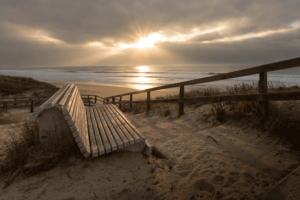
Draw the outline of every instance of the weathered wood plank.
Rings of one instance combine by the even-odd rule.
[[[128,125],[127,125],[119,114],[115,113],[111,107],[112,106],[107,105],[103,106],[106,107],[109,111],[110,113],[113,117],[116,123],[119,127],[128,140],[130,145],[131,145],[135,143],[135,139],[133,137],[130,133],[130,128],[128,131],[127,129]]]
[[[106,113],[109,119],[114,127],[114,128],[121,139],[124,145],[124,147],[130,146],[129,145],[129,141],[120,128],[116,121],[116,116],[112,114],[110,110],[105,106],[102,106],[102,107]]]
[[[100,109],[100,104],[99,106],[95,106],[95,110],[96,109],[101,121],[101,125],[102,124],[105,131],[107,137],[110,143],[110,144],[112,151],[118,150],[117,149],[117,145],[114,138],[113,137],[111,132],[106,122],[101,110]]]
[[[178,112],[179,117],[183,115],[184,113],[184,103],[183,102],[179,102],[179,114]],[[179,98],[182,98],[180,99],[184,98],[184,86],[180,86],[179,94]]]
[[[77,90],[73,93],[75,93],[75,95],[72,101],[71,103],[70,101],[70,105],[69,109],[64,116],[66,120],[72,119],[73,116],[75,112],[73,111],[76,110],[76,107],[78,99],[78,90]]]
[[[57,92],[55,96],[54,96],[48,101],[47,102],[44,107],[44,109],[51,108],[58,102],[67,89],[70,85],[71,84],[67,84],[63,86],[62,87],[58,92]]]
[[[101,138],[98,128],[95,118],[95,114],[92,107],[90,107],[86,109],[89,109],[91,117],[92,127],[93,125],[94,134],[96,141],[96,142],[98,149],[99,155],[101,155],[105,154],[104,145],[101,139]]]
[[[122,124],[127,130],[134,139],[135,141],[135,143],[139,143],[141,140],[141,138],[136,133],[128,124],[124,119],[114,108],[111,104],[106,105],[111,109],[114,114],[115,115],[116,115]]]
[[[171,88],[189,85],[211,82],[222,80],[230,79],[245,76],[247,76],[260,73],[285,69],[297,67],[300,67],[300,57],[292,59],[278,62],[263,65],[256,67],[246,69],[217,75],[204,78],[196,79],[188,81],[181,82],[152,88],[135,92],[127,93],[126,93],[119,95],[107,97],[105,98],[111,98],[133,94],[137,94],[146,92]]]
[[[62,109],[66,102],[69,97],[69,96],[71,93],[74,87],[74,83],[73,85],[72,83],[66,91],[62,98],[61,98],[59,102],[58,101],[56,105],[55,105],[58,109]]]
[[[87,151],[83,154],[86,158],[87,157],[91,154],[91,145],[89,139],[89,135],[87,125],[87,119],[86,110],[80,95],[79,93],[79,106],[81,110],[81,122],[80,120],[81,128],[81,136],[84,143],[85,151]]]
[[[114,105],[111,106],[122,116],[122,117],[126,123],[130,126],[132,130],[134,130],[137,135],[141,138],[141,141],[145,141],[146,139],[135,127],[126,117],[122,112],[123,111],[121,111]]]
[[[279,93],[274,93],[256,94],[236,95],[213,96],[209,97],[197,97],[180,99],[179,101],[181,102],[190,103],[205,102],[209,103],[213,103],[225,101],[273,101],[292,100],[300,100],[300,92],[281,92]]]
[[[98,113],[95,107],[92,107],[96,122],[95,124],[97,125],[104,147],[105,151],[105,153],[110,153],[112,151],[111,148],[109,141],[105,133],[105,131],[103,127],[103,125],[101,121]]]
[[[124,145],[122,141],[114,128],[110,120],[107,115],[102,106],[100,106],[98,107],[103,115],[104,118],[111,132],[118,147],[118,149],[120,149],[124,147]]]
[[[98,150],[96,140],[94,133],[94,129],[92,123],[91,115],[90,111],[88,107],[86,107],[87,122],[88,126],[88,131],[91,147],[92,157],[97,157],[98,155]]]
[[[69,114],[69,112],[74,101],[74,97],[75,98],[78,91],[78,88],[77,87],[73,87],[75,88],[70,92],[72,93],[68,99],[67,100],[63,108],[62,109],[63,115],[66,115],[68,112]]]

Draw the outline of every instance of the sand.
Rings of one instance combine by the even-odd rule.
[[[209,199],[237,200],[242,199],[263,199],[275,185],[300,164],[299,154],[292,151],[278,140],[273,139],[264,134],[252,129],[247,125],[242,125],[231,122],[220,125],[210,126],[202,122],[198,117],[209,107],[204,105],[199,107],[185,106],[185,114],[181,118],[163,117],[158,110],[152,110],[149,118],[142,114],[125,113],[129,119],[146,137],[149,141],[168,157],[167,161],[152,156],[146,159],[141,153],[120,152],[93,159],[74,159],[74,165],[64,168],[60,167],[26,178],[20,178],[16,180],[6,189],[0,189],[0,200],[5,199],[60,199],[64,200],[79,199]],[[79,85],[80,91],[105,96],[113,95],[120,91],[124,91],[124,88],[106,87]],[[1,139],[6,138],[2,136],[8,133],[2,129],[2,124],[0,131]],[[0,188],[4,185],[3,177],[0,181]],[[178,105],[173,105],[175,110]]]
[[[76,84],[76,85],[79,89],[80,93],[83,95],[97,95],[101,97],[107,97],[131,92],[140,91],[135,89],[123,87],[104,86],[98,85],[97,85]],[[177,93],[177,92],[173,91],[163,90],[159,90],[161,91],[157,91],[151,92],[151,98],[159,97],[160,96],[164,96],[168,94],[173,94]],[[133,95],[133,100],[144,99],[146,99],[146,91],[145,93],[137,94]],[[61,83],[50,83],[58,87],[61,87],[65,84]],[[122,97],[124,101],[129,99],[129,95]],[[179,93],[179,89],[178,87],[178,94]]]

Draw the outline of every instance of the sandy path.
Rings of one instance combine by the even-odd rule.
[[[222,125],[212,128],[202,130],[200,124],[195,121],[195,112],[191,109],[188,113],[179,119],[175,120],[159,117],[144,117],[144,114],[133,115],[127,114],[128,117],[139,130],[144,133],[149,141],[154,144],[165,154],[171,158],[166,161],[159,161],[162,168],[157,168],[154,173],[154,184],[156,185],[159,197],[165,199],[237,199],[263,199],[264,195],[279,181],[293,169],[300,164],[299,157],[289,152],[287,148],[264,136],[254,131],[231,125]]]

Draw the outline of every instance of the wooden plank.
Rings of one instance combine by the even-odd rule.
[[[210,82],[229,79],[234,78],[245,76],[247,76],[260,73],[285,69],[297,67],[300,67],[300,57],[292,59],[263,65],[256,67],[246,69],[227,73],[225,74],[221,74],[214,76],[186,81],[168,85],[156,87],[148,89],[135,92],[128,93],[122,94],[121,95],[121,96],[133,94],[137,94],[142,93],[149,91],[152,91],[165,89],[183,86]],[[120,94],[119,94],[115,96],[105,97],[108,98],[113,98],[119,96],[120,96]]]
[[[112,151],[114,151],[118,149],[117,145],[113,136],[112,135],[110,130],[109,129],[107,124],[101,111],[99,106],[95,106],[94,108],[96,109],[101,121],[101,125],[102,124],[105,131],[107,137],[109,141],[111,148]]]
[[[68,85],[65,85],[53,95],[38,108],[35,111],[31,116],[30,119],[30,121],[36,121],[39,115],[43,110],[47,108],[51,108],[52,106],[53,101],[58,97],[65,88]]]
[[[114,108],[111,104],[109,104],[107,105],[118,118],[122,124],[124,126],[134,139],[135,141],[135,143],[139,143],[141,140],[139,136],[140,135],[137,135],[133,129],[129,126],[123,118]]]
[[[91,147],[92,157],[96,157],[100,154],[98,154],[98,150],[96,140],[94,133],[94,130],[91,118],[91,114],[89,109],[87,106],[86,108],[87,122],[88,126],[88,130],[89,136]]]
[[[79,136],[81,139],[84,145],[82,146],[80,150],[85,157],[88,157],[90,154],[90,152],[87,152],[90,147],[86,140],[86,135],[88,135],[88,131],[86,131],[86,125],[85,121],[87,121],[87,118],[84,118],[84,114],[86,111],[84,107],[83,109],[80,103],[79,104],[79,111],[80,109],[79,116],[79,125],[78,123],[79,131]]]
[[[282,92],[278,93],[274,93],[256,94],[236,95],[213,96],[209,97],[197,97],[180,99],[179,101],[181,102],[190,103],[204,102],[211,103],[226,101],[273,101],[292,100],[300,100],[300,92]]]
[[[116,116],[112,114],[112,112],[106,107],[108,106],[102,106],[102,107],[106,113],[109,119],[114,127],[114,128],[121,139],[124,145],[124,147],[125,147],[129,146],[130,142],[129,144],[129,139],[128,139],[120,128],[118,124],[117,125]],[[133,142],[133,137],[132,140]]]
[[[95,114],[92,107],[89,107],[91,118],[91,120],[94,132],[94,136],[96,140],[96,142],[98,149],[99,155],[101,155],[105,154],[104,145],[101,139],[101,138],[98,128],[95,118]]]
[[[178,112],[179,117],[183,115],[184,113],[184,103],[183,102],[179,102],[179,114]],[[180,86],[179,95],[179,97],[180,99],[184,98],[184,86]]]
[[[123,104],[126,103],[141,103],[146,104],[147,102],[154,103],[175,103],[179,102],[179,99],[161,99],[159,100],[149,100],[151,101],[144,100],[132,101],[122,102]],[[117,104],[120,102],[115,103]]]
[[[74,86],[74,84],[71,84],[68,89],[67,89],[65,93],[59,102],[58,101],[56,105],[55,105],[58,109],[62,109],[64,106],[69,96],[73,90]]]
[[[74,98],[72,99],[72,103],[71,101],[67,103],[69,104],[65,110],[66,111],[65,114],[64,113],[64,107],[63,109],[63,113],[65,115],[65,119],[67,120],[71,119],[74,113],[74,109],[76,105],[78,98],[78,90],[75,90],[74,93]],[[70,110],[67,110],[68,109]]]
[[[259,93],[264,94],[262,93],[267,93],[268,91],[268,85],[267,76],[267,72],[264,72],[259,74],[259,81],[258,85],[259,89]],[[264,110],[264,116],[267,117],[268,117],[269,113],[269,101],[260,101],[259,103]]]
[[[70,126],[72,126],[73,123],[76,127],[77,124],[76,119],[79,119],[77,118],[78,114],[78,109],[79,111],[78,105],[79,99],[77,95],[76,98],[75,98],[71,108],[69,112],[69,113],[64,116]]]
[[[102,106],[108,109],[112,116],[114,116],[114,119],[116,123],[119,127],[128,140],[130,145],[133,145],[135,143],[135,139],[133,137],[130,133],[130,128],[128,131],[127,129],[128,125],[127,125],[119,114],[113,111],[113,109],[108,105],[104,105],[106,106]]]
[[[67,84],[63,86],[57,93],[54,97],[53,97],[45,104],[44,109],[51,108],[57,103],[68,88],[70,85],[71,84]]]
[[[108,126],[115,141],[117,145],[118,149],[120,149],[124,147],[124,145],[122,141],[117,133],[108,117],[105,111],[104,111],[102,106],[100,106],[98,107],[102,114]]]
[[[64,108],[63,106],[62,111],[64,115],[68,113],[69,113],[70,110],[75,97],[76,97],[77,91],[78,93],[78,88],[75,86],[73,90],[72,89],[71,94],[64,105]]]
[[[147,91],[147,107],[146,112],[148,117],[150,110],[150,99],[151,101],[150,91]]]
[[[124,120],[131,128],[131,129],[135,131],[135,132],[141,139],[141,141],[145,141],[146,139],[136,128],[126,117],[122,112],[123,111],[121,111],[114,105],[112,105],[112,109],[113,107],[120,115]]]
[[[104,146],[105,152],[106,153],[110,153],[112,151],[111,148],[109,141],[105,133],[105,131],[103,127],[103,125],[101,121],[98,113],[95,107],[92,107],[96,122],[94,123],[97,125],[100,135],[101,138]]]

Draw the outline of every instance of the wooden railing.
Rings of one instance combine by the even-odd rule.
[[[81,95],[81,97],[83,100],[87,100],[88,102],[87,101],[89,108],[91,105],[91,103],[95,103],[95,105],[98,101],[103,102],[103,98],[97,95]],[[94,102],[91,101],[94,100]]]
[[[42,96],[38,97],[34,96],[35,97],[23,97],[5,98],[1,98],[0,101],[0,103],[1,101],[3,106],[2,107],[4,111],[7,111],[8,107],[14,107],[27,106],[30,102],[30,112],[34,112],[34,106],[36,102],[39,105],[49,98],[51,97]]]
[[[196,79],[188,81],[171,84],[163,86],[156,87],[144,90],[112,96],[104,98],[104,103],[108,103],[119,104],[121,109],[123,103],[129,103],[132,110],[132,103],[147,103],[147,116],[150,110],[150,104],[153,103],[176,102],[179,104],[179,116],[184,115],[184,103],[199,102],[208,102],[215,103],[213,102],[232,101],[258,101],[264,108],[265,114],[268,115],[269,111],[269,101],[292,100],[300,100],[300,92],[288,92],[272,93],[268,93],[268,89],[267,72],[275,71],[280,70],[297,67],[300,67],[300,57],[292,59],[263,65],[256,67],[246,69],[227,73],[204,78]],[[230,79],[245,76],[253,75],[255,74],[259,74],[258,90],[258,94],[236,95],[213,96],[207,97],[200,97],[184,98],[184,86]],[[151,92],[164,89],[174,88],[179,86],[179,98],[173,99],[151,100]],[[133,101],[133,95],[141,93],[147,93],[147,99],[142,101]],[[122,101],[122,96],[130,95],[130,100],[126,102]],[[117,97],[119,97],[119,101],[115,102]]]

